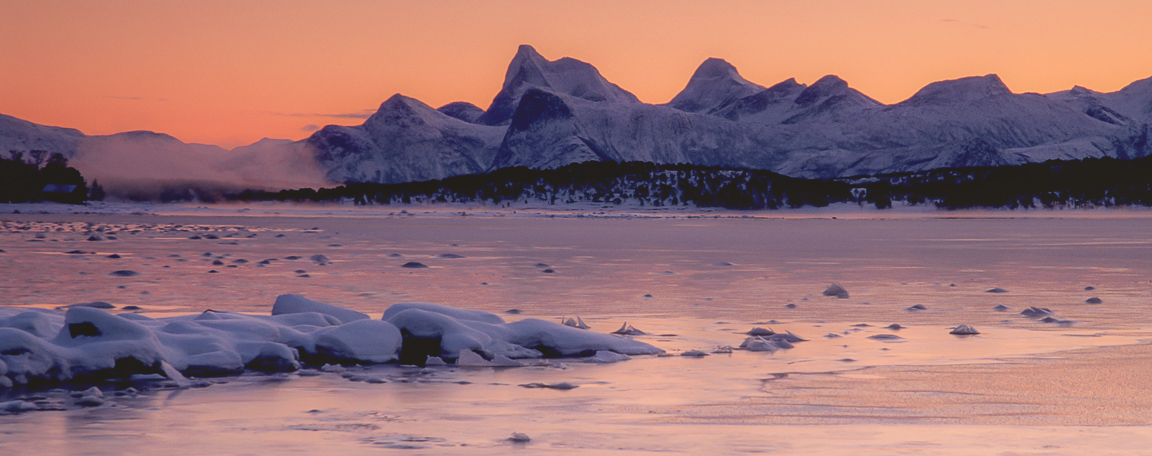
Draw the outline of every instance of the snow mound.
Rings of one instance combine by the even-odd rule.
[[[155,318],[133,313],[115,315],[101,309],[82,306],[68,308],[65,313],[0,307],[0,388],[36,383],[123,378],[141,375],[172,379],[179,387],[197,384],[185,378],[237,374],[247,371],[282,372],[299,370],[303,365],[328,366],[398,362],[424,366],[456,361],[458,365],[511,367],[525,365],[516,359],[571,356],[587,357],[591,362],[617,362],[629,356],[664,353],[652,345],[615,335],[602,334],[533,318],[508,324],[495,314],[424,303],[401,303],[388,308],[381,320],[370,319],[366,314],[293,295],[280,295],[273,306],[272,315],[261,316],[208,310],[200,314]],[[6,407],[19,408],[21,404],[10,404]]]
[[[302,296],[294,294],[285,294],[277,297],[273,305],[272,315],[294,314],[296,313],[313,312],[335,317],[338,321],[332,324],[347,323],[357,320],[369,319],[370,317],[363,313],[352,310],[342,308],[306,298]]]

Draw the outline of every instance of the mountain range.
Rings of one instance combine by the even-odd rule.
[[[210,165],[199,178],[210,178],[213,170],[243,177],[265,176],[270,165],[285,176],[264,186],[288,185],[297,172],[307,176],[298,181],[401,183],[480,173],[507,167],[553,168],[588,161],[643,162],[765,169],[794,177],[821,178],[925,170],[949,167],[992,166],[1100,157],[1135,158],[1152,154],[1152,78],[1137,81],[1116,92],[1102,93],[1079,87],[1051,94],[1013,93],[995,74],[930,83],[907,100],[887,106],[856,90],[840,77],[828,75],[807,86],[791,79],[767,87],[745,80],[730,63],[712,57],[701,64],[681,92],[665,105],[645,104],[631,93],[605,79],[593,65],[574,59],[547,60],[529,45],[520,46],[508,69],[503,85],[486,110],[462,101],[436,108],[398,93],[381,104],[377,111],[360,126],[326,126],[302,141],[269,140],[229,151],[209,146],[184,144],[169,136],[143,132],[89,137],[76,130],[42,126],[0,115],[0,151],[40,149],[77,157],[90,166],[115,150],[148,142],[165,144],[171,155],[189,154]]]

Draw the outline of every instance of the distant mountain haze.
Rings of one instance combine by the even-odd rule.
[[[88,179],[98,179],[113,192],[117,185],[150,181],[198,181],[225,186],[270,189],[327,185],[346,182],[396,183],[429,180],[516,166],[551,168],[588,161],[633,161],[743,167],[768,170],[796,177],[837,177],[967,166],[991,166],[1094,157],[1136,158],[1152,154],[1152,78],[1137,81],[1114,93],[1100,93],[1079,87],[1051,94],[1013,93],[995,74],[930,83],[905,101],[885,106],[831,74],[807,86],[790,79],[766,87],[743,78],[734,66],[718,58],[706,59],[691,76],[684,89],[665,105],[642,104],[633,94],[605,79],[594,66],[568,57],[550,61],[525,44],[511,60],[502,86],[486,110],[462,101],[436,108],[398,93],[384,102],[361,126],[325,126],[302,141],[265,140],[228,151],[217,147],[183,143],[170,136],[143,131],[89,137],[76,130],[43,126],[0,115],[0,152],[38,150],[63,153]]]

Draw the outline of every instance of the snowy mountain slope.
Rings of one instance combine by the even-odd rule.
[[[506,125],[510,122],[521,96],[533,87],[594,102],[639,103],[638,99],[632,94],[603,78],[595,67],[579,60],[564,58],[554,61],[548,61],[529,45],[521,45],[508,68],[503,86],[492,102],[489,108],[476,122],[487,125]]]
[[[361,126],[351,127],[329,125],[304,140],[314,150],[317,162],[326,170],[327,178],[333,182],[359,181],[368,182],[401,182],[436,179],[454,175],[479,173],[487,169],[492,162],[504,132],[504,128],[472,124],[445,114],[419,101],[397,94],[390,98]]]
[[[1111,94],[1104,94],[1105,104],[1116,111],[1139,123],[1152,123],[1152,77],[1133,82],[1119,91]]]
[[[533,88],[523,94],[504,136],[502,143],[491,168],[500,168],[516,166],[526,166],[536,168],[555,168],[574,163],[608,160],[613,159],[596,150],[576,120],[572,109],[561,96],[542,90]]]
[[[711,113],[731,120],[768,125],[781,123],[791,115],[787,114],[793,109],[796,98],[808,87],[796,82],[793,77],[752,95],[728,102],[715,108]]]
[[[78,130],[73,129],[40,125],[10,116],[0,114],[0,156],[7,156],[13,151],[23,153],[33,150],[42,150],[54,153],[60,153],[66,157],[73,157],[77,149],[86,136]]]
[[[782,122],[786,124],[795,124],[810,121],[817,121],[821,120],[834,122],[863,110],[883,105],[849,86],[847,82],[834,75],[827,75],[818,80],[810,86],[805,88],[793,101],[793,106],[789,117]]]
[[[470,123],[475,123],[484,112],[484,110],[468,102],[453,102],[437,108],[437,111],[454,118]]]
[[[838,118],[833,122],[810,121],[793,127],[790,133],[777,128],[777,141],[790,157],[778,171],[799,176],[817,177],[922,170],[944,167],[969,166],[993,166],[1056,159],[1071,159],[1118,155],[1111,138],[1120,133],[1120,127],[1093,118],[1064,103],[1036,94],[1014,94],[994,75],[931,83],[906,101],[893,105],[861,109],[856,115]]]
[[[754,144],[755,129],[715,116],[685,112],[668,106],[658,106],[636,103],[596,103],[536,89],[527,93],[517,111],[492,168],[496,169],[507,166],[525,166],[537,168],[549,168],[591,160],[616,161],[646,161],[656,163],[691,163],[708,165],[735,164],[733,151],[762,149],[767,146]],[[544,107],[534,107],[543,102],[548,104]]]

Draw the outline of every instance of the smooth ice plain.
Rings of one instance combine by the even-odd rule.
[[[533,319],[586,324],[594,334],[635,329],[627,338],[656,347],[665,354],[534,359],[522,367],[491,366],[489,359],[469,357],[458,365],[310,365],[289,373],[254,372],[174,382],[161,376],[118,381],[0,389],[0,402],[21,401],[51,410],[12,410],[0,415],[0,454],[242,454],[508,454],[776,453],[781,454],[1133,454],[1152,445],[1152,346],[1152,214],[1137,211],[912,213],[847,211],[659,214],[622,212],[438,211],[271,206],[196,208],[152,206],[105,214],[0,214],[0,307],[50,310],[83,303],[109,313],[180,319],[211,311],[269,316],[278,295],[295,294],[380,319],[397,302],[424,302],[490,313],[510,322]],[[776,344],[769,333],[790,334],[806,340]]]

